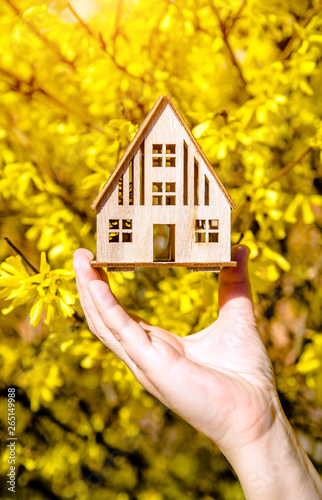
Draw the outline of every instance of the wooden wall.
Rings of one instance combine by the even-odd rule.
[[[120,263],[145,263],[153,261],[153,224],[175,224],[175,262],[200,262],[209,263],[230,261],[230,218],[231,208],[222,190],[169,104],[164,104],[160,113],[151,121],[144,135],[144,205],[141,204],[141,163],[142,152],[139,145],[133,152],[133,205],[129,205],[129,162],[124,165],[119,177],[123,176],[123,204],[119,205],[118,178],[103,197],[98,206],[97,223],[97,262]],[[206,231],[209,220],[219,219],[219,239],[217,243],[195,243],[195,219],[206,221]],[[162,144],[164,149],[166,144],[176,144],[175,166],[152,167],[152,150],[154,144]],[[120,243],[109,242],[109,219],[123,220],[132,220],[132,242],[121,242],[121,228],[120,230]],[[152,205],[152,183],[162,183],[163,189],[168,182],[175,183],[175,205]],[[188,205],[184,205],[184,143],[188,149]],[[198,191],[199,205],[195,206],[194,171],[196,161],[198,165],[199,175],[199,184]],[[205,174],[209,182],[209,206],[205,206]]]

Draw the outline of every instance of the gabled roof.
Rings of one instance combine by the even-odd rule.
[[[169,96],[161,96],[157,100],[152,108],[140,126],[135,136],[126,149],[123,155],[110,175],[108,179],[91,205],[92,210],[96,209],[100,201],[111,185],[124,165],[131,157],[135,148],[141,141],[145,131],[153,118],[158,112],[163,103],[169,104],[172,109],[192,141],[198,151],[206,163],[209,169],[221,188],[226,198],[232,209],[237,207],[223,185],[206,156],[185,122],[179,111]]]

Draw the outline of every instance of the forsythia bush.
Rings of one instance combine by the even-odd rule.
[[[157,0],[91,0],[81,1],[3,0],[0,6],[0,191],[1,232],[21,254],[0,239],[0,296],[2,309],[0,339],[1,381],[1,418],[7,420],[7,387],[16,387],[16,433],[17,499],[133,500],[238,500],[245,498],[231,468],[215,447],[144,391],[118,359],[90,334],[78,302],[72,266],[72,252],[81,245],[95,252],[95,214],[88,208],[159,94],[171,95],[238,207],[233,213],[232,241],[246,243],[251,249],[250,271],[260,332],[273,362],[283,406],[316,467],[322,467],[321,414],[322,388],[322,263],[321,240],[322,212],[322,93],[322,4],[317,0]],[[140,269],[133,273],[111,273],[111,287],[126,308],[182,336],[205,327],[217,317],[217,278],[213,274],[188,272],[184,269]],[[5,486],[9,452],[4,447],[0,464]]]

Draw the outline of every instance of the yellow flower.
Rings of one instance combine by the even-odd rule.
[[[2,310],[2,314],[8,314],[16,307],[34,299],[30,312],[30,324],[37,328],[44,314],[44,322],[52,330],[55,320],[61,317],[71,317],[75,311],[73,307],[77,295],[75,289],[68,283],[74,278],[74,272],[64,269],[52,269],[46,258],[46,253],[42,251],[40,261],[40,272],[30,276],[24,266],[20,256],[10,257],[3,262],[0,267],[0,287],[4,287],[0,292],[0,298],[5,298],[5,300],[12,300],[10,306]]]

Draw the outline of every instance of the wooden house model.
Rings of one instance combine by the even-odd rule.
[[[160,96],[142,124],[112,173],[91,206],[93,210],[97,209],[97,250],[96,261],[91,262],[94,267],[104,266],[110,271],[130,271],[136,267],[151,266],[185,267],[199,271],[217,271],[224,267],[233,267],[237,264],[231,261],[231,211],[235,205],[171,99],[167,96]]]

